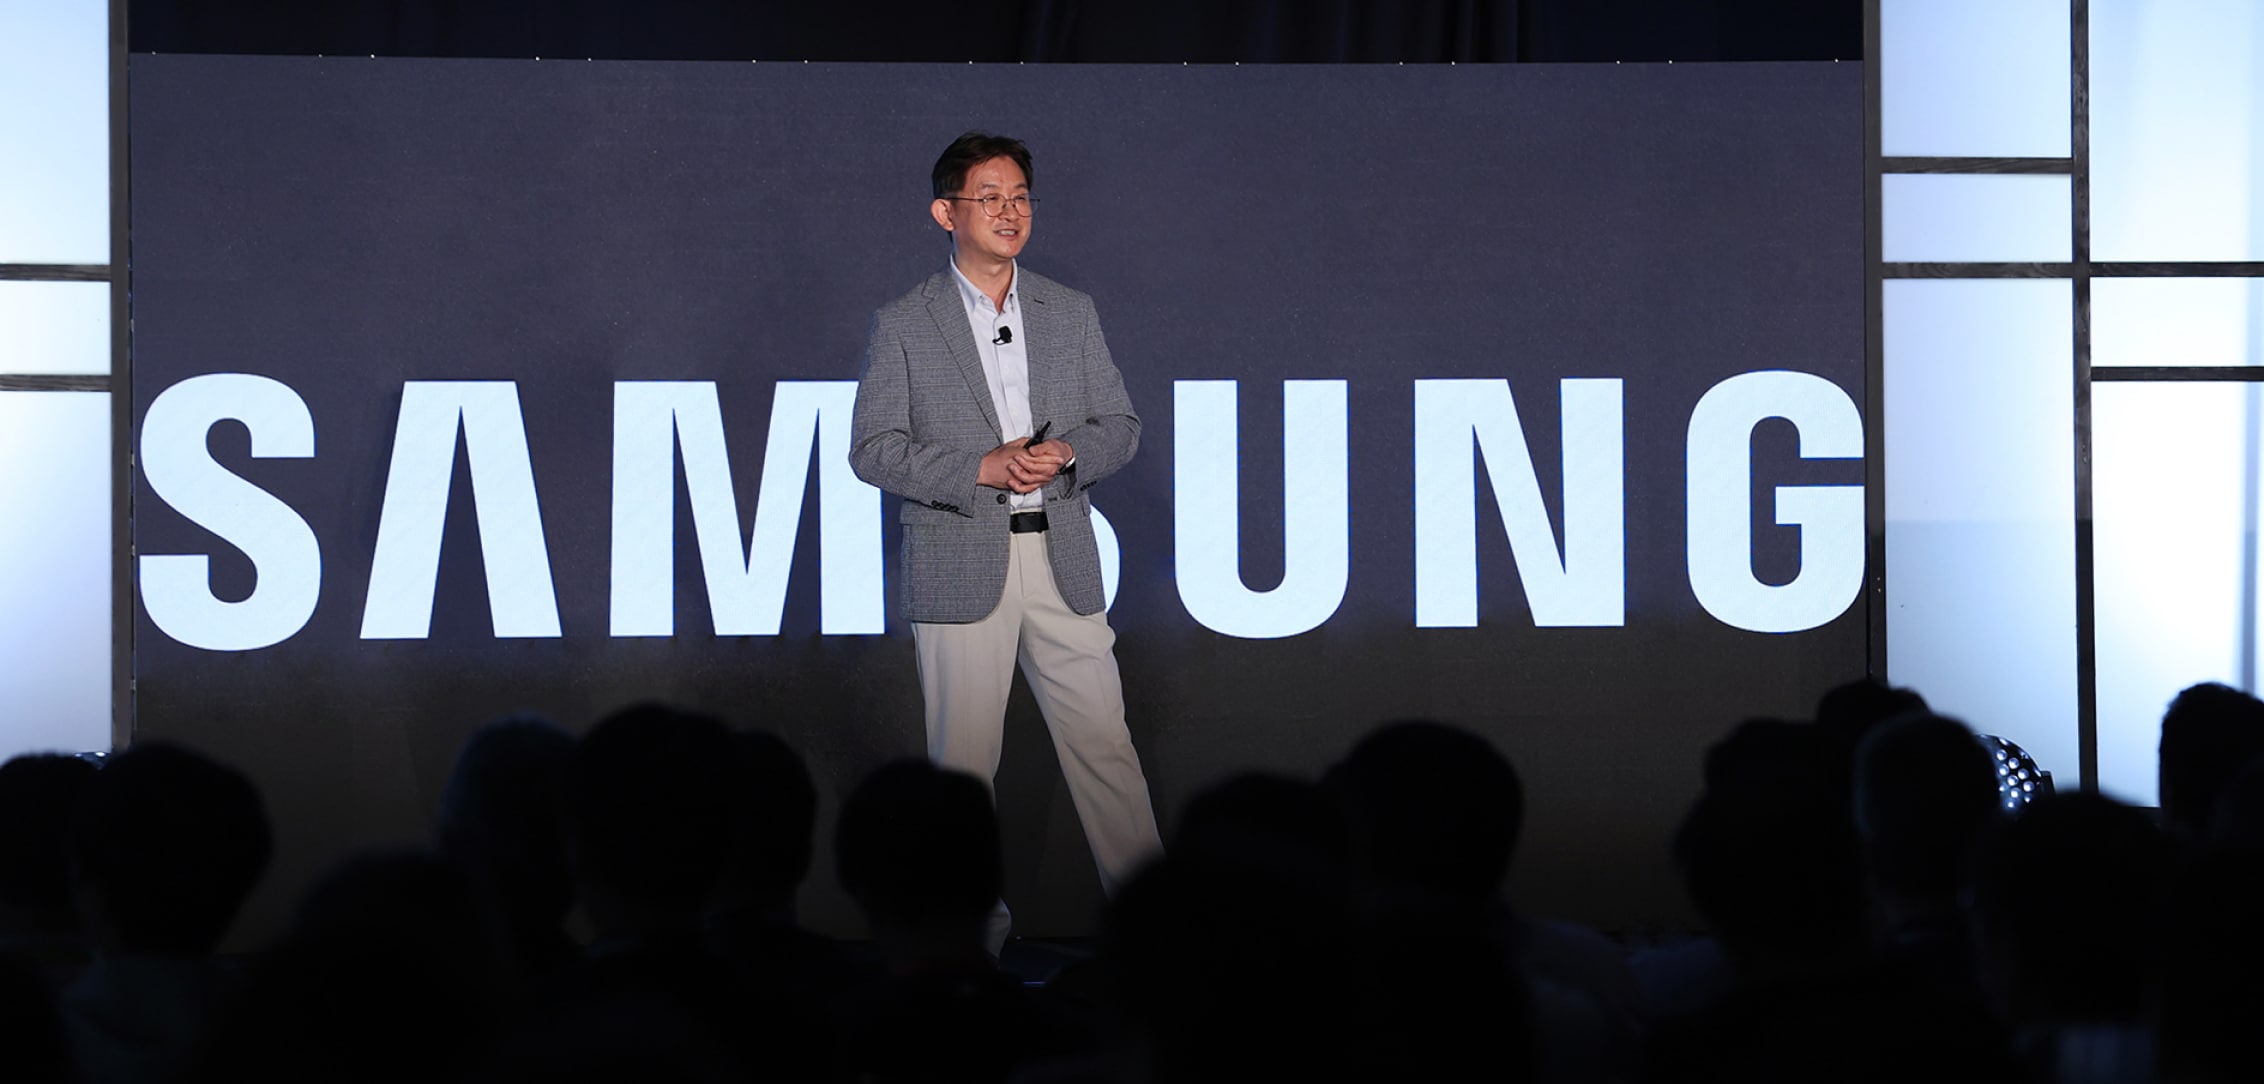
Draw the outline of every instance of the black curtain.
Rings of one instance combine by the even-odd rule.
[[[140,52],[735,60],[1172,63],[1362,63],[1690,61],[1862,59],[1862,0],[1196,0],[1174,3],[1125,0],[771,0],[129,0],[130,48]]]

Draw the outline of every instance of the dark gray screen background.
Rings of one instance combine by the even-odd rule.
[[[1862,97],[1860,65],[1381,67],[916,66],[134,56],[131,62],[133,377],[136,421],[165,387],[209,371],[262,373],[296,389],[316,421],[315,458],[253,461],[241,426],[216,426],[209,443],[221,462],[293,505],[321,539],[325,581],[311,623],[282,645],[240,654],[193,650],[137,618],[137,735],[190,741],[253,772],[278,823],[279,861],[242,929],[271,929],[307,879],[347,848],[421,838],[459,742],[482,720],[530,709],[577,728],[637,698],[666,698],[781,732],[809,757],[830,815],[863,771],[921,748],[919,700],[888,523],[889,636],[818,636],[815,485],[809,488],[781,636],[714,638],[685,501],[679,493],[677,634],[668,640],[607,637],[612,381],[718,380],[742,522],[751,525],[774,380],[853,378],[872,309],[943,267],[949,245],[927,217],[927,171],[944,144],[969,126],[1017,134],[1032,145],[1041,200],[1025,265],[1091,293],[1147,430],[1137,462],[1092,493],[1123,541],[1122,589],[1113,611],[1132,724],[1164,823],[1195,790],[1243,767],[1317,773],[1379,719],[1433,715],[1479,728],[1520,766],[1531,812],[1512,893],[1529,907],[1623,927],[1683,922],[1664,843],[1697,784],[1701,750],[1743,716],[1807,714],[1822,689],[1864,672],[1866,602],[1813,632],[1776,636],[1735,631],[1702,612],[1685,574],[1683,437],[1698,396],[1735,373],[1783,367],[1824,375],[1862,402]],[[1561,516],[1557,380],[1625,378],[1627,627],[1534,629],[1482,468],[1478,511],[1481,621],[1475,630],[1414,628],[1411,382],[1449,376],[1510,380],[1552,517]],[[1318,630],[1275,642],[1222,638],[1188,617],[1172,583],[1172,380],[1241,379],[1243,572],[1253,589],[1281,578],[1281,380],[1336,377],[1350,381],[1352,577],[1342,608]],[[403,380],[514,379],[522,399],[564,632],[560,640],[493,638],[464,466],[458,459],[430,640],[365,642],[357,636]],[[1087,852],[1035,708],[1018,689],[998,791],[1019,933],[1089,933],[1100,901]],[[1798,531],[1773,524],[1769,494],[1776,484],[1861,484],[1860,461],[1800,462],[1790,425],[1772,420],[1754,434],[1757,572],[1776,583],[1797,572]],[[210,554],[222,598],[252,590],[251,563],[136,481],[137,552]],[[839,932],[857,928],[832,878],[827,837],[803,898],[806,917]]]

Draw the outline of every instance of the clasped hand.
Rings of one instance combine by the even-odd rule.
[[[1054,479],[1074,456],[1067,442],[1051,439],[1031,446],[1025,437],[997,446],[983,457],[979,472],[978,484],[1022,494],[1033,492]]]

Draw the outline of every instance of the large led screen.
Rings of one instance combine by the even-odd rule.
[[[1820,691],[1865,670],[1862,95],[1857,65],[1509,67],[1059,67],[625,63],[134,56],[131,67],[137,734],[192,741],[254,772],[280,825],[281,861],[255,922],[342,849],[418,838],[462,738],[484,719],[531,710],[578,728],[626,702],[661,697],[781,732],[809,757],[830,808],[865,770],[922,748],[920,701],[895,564],[896,501],[858,482],[845,463],[848,412],[872,310],[944,268],[950,246],[928,215],[928,168],[954,135],[979,127],[1028,140],[1040,202],[1023,265],[1090,293],[1145,429],[1136,461],[1093,491],[1133,731],[1166,826],[1189,795],[1239,769],[1317,772],[1379,720],[1434,716],[1480,729],[1520,766],[1531,806],[1516,887],[1529,906],[1623,926],[1679,916],[1664,841],[1697,785],[1701,750],[1742,717],[1806,715]],[[1019,932],[1089,932],[1099,890],[1040,720],[1018,692],[997,789]],[[853,929],[822,851],[804,906],[821,927]]]

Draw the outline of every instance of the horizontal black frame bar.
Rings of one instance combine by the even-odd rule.
[[[2091,371],[2094,382],[2264,382],[2264,366],[2094,366]]]
[[[2073,165],[2071,158],[2027,157],[1956,157],[1890,156],[1880,158],[1881,172],[1891,174],[2067,175],[2072,173]]]
[[[1881,264],[1883,279],[2010,279],[2033,278],[2066,279],[2073,276],[2073,263],[2067,262],[1886,262]]]
[[[2074,278],[2073,262],[1969,262],[1939,261],[1935,262],[1889,262],[1882,264],[1883,278],[1982,279],[2022,278]],[[2264,278],[2264,262],[2208,261],[2178,262],[2091,262],[2088,278]]]
[[[55,375],[33,374],[22,375],[0,374],[0,391],[42,391],[105,392],[113,390],[113,378],[109,375]]]
[[[2093,262],[2091,274],[2093,278],[2172,277],[2264,277],[2264,261],[2209,261],[2175,262],[2148,261],[2144,262]]]
[[[109,265],[37,264],[14,264],[0,263],[0,281],[110,281],[113,276]]]

